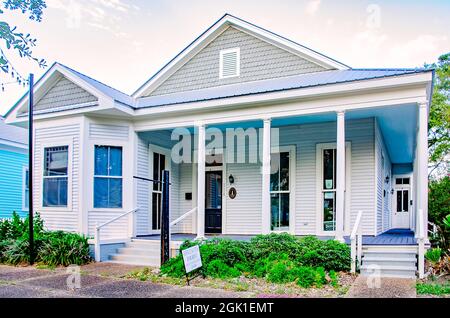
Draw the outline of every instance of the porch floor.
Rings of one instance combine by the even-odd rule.
[[[414,236],[414,232],[406,229],[392,229],[376,236],[363,236],[363,245],[416,245],[417,241]],[[217,238],[224,238],[242,241],[249,241],[256,235],[235,235],[213,234],[206,234],[206,239]],[[178,241],[193,240],[196,238],[196,234],[187,234],[175,233],[170,236],[173,241]],[[138,236],[137,239],[152,240],[160,240],[160,235],[148,235],[144,236]],[[335,238],[332,236],[318,236],[319,239],[325,240]],[[344,237],[346,243],[350,245],[350,239],[349,235]]]

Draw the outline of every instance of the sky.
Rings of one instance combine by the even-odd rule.
[[[41,23],[28,20],[21,12],[6,11],[0,15],[0,21],[5,21],[37,39],[37,46],[32,50],[35,56],[46,59],[48,67],[56,61],[64,64],[126,93],[131,94],[165,64],[224,14],[229,13],[279,34],[355,68],[419,67],[436,61],[439,55],[450,51],[450,0],[373,0],[369,1],[361,0],[279,0],[275,1],[255,0],[191,0],[187,1],[177,0],[46,0],[47,5]],[[15,84],[7,84],[3,93],[0,89],[0,114],[5,114],[27,90]],[[5,50],[4,43],[0,43],[6,54],[23,77],[32,71],[38,79],[45,71],[32,62],[18,58],[14,52]],[[0,83],[11,82],[11,76],[0,73]]]

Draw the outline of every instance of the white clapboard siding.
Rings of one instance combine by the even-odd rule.
[[[232,174],[235,178],[235,182],[233,185],[237,191],[236,199],[230,199],[227,194],[230,187],[228,184],[224,192],[226,199],[226,212],[222,215],[226,215],[226,232],[229,234],[261,234],[261,228],[261,166],[257,164],[245,164],[236,163],[227,165],[227,175]]]
[[[68,125],[49,127],[37,127],[35,130],[35,139],[34,183],[34,203],[36,211],[40,213],[44,221],[47,228],[51,230],[62,230],[74,232],[78,231],[79,207],[79,182],[80,144],[80,128],[79,124]],[[58,138],[67,138],[72,140],[72,170],[68,172],[71,174],[72,184],[71,193],[67,193],[69,198],[71,196],[72,205],[70,211],[63,209],[59,211],[57,208],[51,209],[39,208],[43,205],[40,201],[42,197],[43,156],[42,147],[47,143],[51,143]]]
[[[178,198],[179,204],[177,217],[182,215],[189,211],[193,208],[194,197],[192,198],[193,200],[185,200],[185,193],[193,193],[192,184],[192,164],[184,163],[179,165],[179,189]],[[192,227],[194,215],[185,219],[173,228],[173,233],[192,233]],[[173,217],[174,220],[176,217]]]
[[[89,123],[89,134],[90,138],[96,138],[100,139],[107,138],[111,138],[119,140],[128,140],[129,136],[129,127],[125,125],[117,125],[105,124]]]

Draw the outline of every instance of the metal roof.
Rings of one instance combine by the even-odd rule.
[[[116,101],[124,104],[129,106],[133,106],[134,102],[132,97],[118,90],[107,85],[92,78],[73,69],[60,63],[55,63],[73,73],[74,73],[83,80],[108,96],[112,98]]]
[[[5,141],[23,144],[23,145],[27,145],[28,143],[28,136],[27,129],[22,128],[15,126],[6,124],[4,121],[4,118],[0,116],[0,142]]]
[[[258,81],[234,84],[205,89],[175,93],[164,95],[147,97],[138,99],[135,108],[143,108],[203,101],[247,95],[266,93],[287,90],[342,83],[404,75],[431,71],[428,69],[419,68],[415,69],[361,69],[339,70],[326,71],[292,76]]]

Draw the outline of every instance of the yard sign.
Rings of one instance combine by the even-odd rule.
[[[186,249],[182,251],[183,259],[185,267],[186,274],[201,267],[202,267],[202,263],[200,253],[199,247],[200,246],[196,245],[194,246]]]

